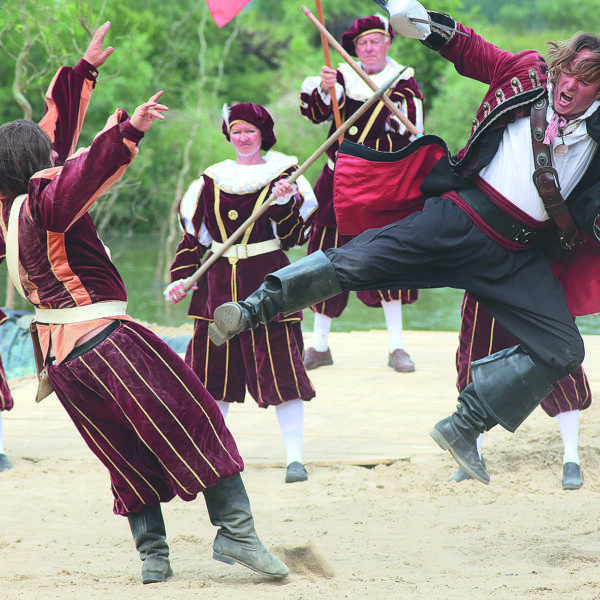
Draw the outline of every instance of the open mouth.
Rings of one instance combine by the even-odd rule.
[[[560,101],[563,103],[568,103],[572,101],[573,100],[573,96],[570,94],[566,92],[561,92],[560,95]]]

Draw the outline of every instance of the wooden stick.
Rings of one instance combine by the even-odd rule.
[[[302,7],[303,12],[327,40],[331,45],[346,61],[349,65],[374,92],[377,88],[376,85],[360,66],[352,58],[327,30],[314,16],[306,7]],[[387,96],[382,96],[381,99],[385,105],[413,135],[418,136],[422,135],[409,120]]]
[[[343,133],[380,99],[387,90],[394,85],[407,67],[376,90],[374,94],[325,141],[288,179],[288,183],[293,183],[331,146],[338,141],[339,136]],[[272,201],[276,199],[276,195],[272,192],[262,206],[258,209],[245,221],[239,227],[223,244],[220,248],[209,257],[199,268],[196,272],[184,280],[183,290],[188,291],[199,278],[226,252],[243,233],[251,225],[267,210]]]
[[[335,86],[330,91],[332,106],[336,128],[339,128],[341,124],[341,118]],[[322,32],[320,35],[322,44],[326,67],[332,68],[331,59],[329,49],[329,45],[325,37]],[[324,17],[321,2],[321,0],[315,0],[317,15],[319,21],[324,27],[325,25]],[[340,145],[343,140],[343,134],[339,139]]]

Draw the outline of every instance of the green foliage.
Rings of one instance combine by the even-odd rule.
[[[31,46],[25,63],[26,75],[24,94],[32,107],[34,120],[42,117],[44,92],[58,65],[75,64],[82,55],[94,30],[107,19],[112,23],[108,41],[116,50],[101,70],[80,142],[87,146],[117,106],[130,112],[157,90],[165,89],[164,101],[171,109],[165,122],[157,123],[141,143],[141,152],[111,199],[99,201],[96,215],[113,230],[162,230],[177,195],[208,165],[234,155],[221,133],[221,104],[250,101],[266,105],[274,114],[279,151],[295,154],[302,163],[324,142],[327,126],[315,126],[300,116],[298,102],[301,83],[306,76],[318,74],[324,61],[320,35],[301,10],[301,3],[272,0],[253,0],[231,23],[220,29],[213,23],[204,0],[127,0],[0,0],[0,123],[23,117],[23,110],[13,97],[15,61],[29,35]],[[442,0],[429,8],[448,13],[473,26],[509,51],[533,47],[543,52],[546,39],[566,39],[576,27],[598,30],[598,14],[591,1],[572,0],[565,9],[559,0],[508,1]],[[483,90],[479,84],[460,79],[443,59],[414,40],[395,39],[389,54],[398,62],[412,66],[425,96],[427,131],[443,135],[455,151],[462,146],[470,130],[470,122]],[[327,29],[339,40],[356,18],[382,11],[371,0],[322,0]],[[551,34],[541,28],[531,31],[520,23],[537,24],[545,22],[562,27]],[[321,169],[321,160],[307,172],[313,184]],[[335,65],[343,60],[331,49],[331,59]],[[316,15],[314,2],[304,3]]]
[[[541,14],[546,25],[551,28],[569,28],[573,32],[576,30],[581,30],[593,32],[598,32],[600,28],[600,15],[598,9],[598,3],[594,0],[569,0],[569,2],[564,2],[560,0],[535,0],[536,10]]]

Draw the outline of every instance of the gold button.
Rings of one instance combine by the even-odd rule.
[[[233,221],[237,220],[238,216],[238,212],[237,211],[232,209],[232,210],[229,211],[228,214],[229,219]]]
[[[354,125],[350,127],[349,130],[348,129],[350,135],[356,135],[358,132],[358,127]]]

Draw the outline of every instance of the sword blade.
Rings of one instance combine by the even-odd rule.
[[[430,20],[417,18],[409,17],[409,20],[413,22],[426,24],[457,33],[466,37],[470,37],[468,33],[463,32],[449,26],[437,23]]]
[[[388,0],[373,0],[378,6],[387,11],[388,10],[387,5],[388,4]]]

